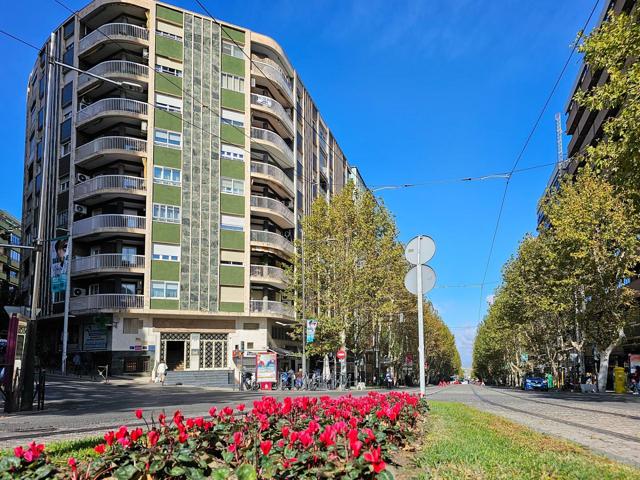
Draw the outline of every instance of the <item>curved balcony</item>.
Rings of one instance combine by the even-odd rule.
[[[73,235],[78,237],[98,234],[102,233],[117,232],[122,234],[145,235],[146,218],[141,216],[118,214],[100,214],[73,222]]]
[[[293,243],[280,234],[266,231],[256,230],[251,230],[250,237],[252,247],[256,247],[256,250],[271,252],[275,251],[282,253],[286,256],[292,256],[294,253],[294,248]]]
[[[256,213],[269,218],[279,225],[284,228],[295,228],[295,222],[294,213],[281,202],[275,199],[267,197],[252,195],[250,200],[251,210]]]
[[[284,140],[284,139],[274,132],[266,129],[255,127],[251,127],[251,140],[261,147],[262,149],[266,150],[286,168],[292,168],[294,165],[294,155],[292,150]]]
[[[71,264],[71,274],[74,275],[119,272],[136,273],[144,273],[145,259],[145,255],[132,255],[120,253],[100,254],[83,257],[77,257],[72,259]]]
[[[274,165],[256,161],[251,161],[251,175],[254,177],[269,181],[276,184],[293,198],[295,191],[293,181],[287,177],[285,173],[281,169]]]
[[[283,71],[279,65],[269,59],[252,56],[252,65],[251,67],[252,73],[260,75],[265,77],[269,80],[273,81],[286,96],[291,100],[293,99],[293,88],[292,83],[288,76]]]
[[[100,200],[104,201],[106,196],[112,195],[115,196],[129,198],[133,196],[144,196],[146,192],[145,178],[121,175],[100,175],[74,186],[74,200],[77,201],[85,200],[91,197],[100,196]]]
[[[93,295],[83,295],[70,298],[70,310],[74,312],[109,311],[131,310],[144,308],[144,295],[124,294],[97,294]]]
[[[134,62],[122,60],[109,60],[100,63],[88,70],[91,74],[106,78],[115,81],[126,81],[134,83],[140,83],[144,84],[148,83],[149,75],[149,67],[145,65]],[[102,81],[96,77],[83,73],[78,76],[78,90],[79,92],[90,86]]]
[[[251,105],[260,110],[265,111],[275,116],[288,130],[293,135],[295,132],[292,119],[281,104],[271,97],[253,93],[251,95]]]
[[[130,118],[143,119],[147,117],[148,113],[148,104],[140,101],[123,98],[106,98],[89,105],[77,112],[76,119],[77,126],[79,126],[90,121],[97,120],[107,116],[125,116]]]
[[[250,300],[250,309],[251,313],[263,314],[281,316],[279,317],[293,318],[294,314],[292,306],[284,302],[265,300]]]
[[[99,163],[107,163],[109,159],[114,157],[120,160],[141,158],[147,156],[147,144],[146,140],[133,137],[117,136],[108,136],[104,137],[100,137],[76,148],[75,157],[75,161],[76,165],[87,163],[92,160],[96,160]]]
[[[78,44],[78,54],[82,54],[96,46],[105,42],[111,42],[119,44],[126,43],[131,43],[145,46],[148,45],[149,36],[149,32],[146,28],[131,24],[125,23],[108,23],[97,28],[81,39]]]
[[[284,288],[287,283],[287,278],[283,269],[275,266],[259,265],[250,265],[250,278],[252,282],[269,284],[278,288]]]

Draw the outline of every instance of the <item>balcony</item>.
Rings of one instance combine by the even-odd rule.
[[[284,269],[275,266],[259,265],[250,265],[250,277],[252,282],[259,283],[265,283],[278,288],[283,288],[287,285],[287,280]]]
[[[120,136],[108,136],[104,137],[100,137],[76,148],[75,157],[76,166],[82,164],[87,167],[94,168],[107,163],[111,160],[139,159],[147,156],[147,141],[139,138]]]
[[[294,248],[293,243],[280,234],[266,231],[252,230],[250,234],[251,245],[258,251],[264,251],[272,253],[281,253],[288,257],[294,255]]]
[[[284,228],[295,228],[295,222],[294,213],[283,203],[275,199],[267,197],[252,195],[250,201],[251,211],[271,219],[280,226]]]
[[[84,295],[70,298],[70,310],[73,312],[89,312],[112,311],[131,310],[144,308],[144,295],[124,294],[97,294],[93,295]]]
[[[252,65],[251,69],[253,74],[261,75],[274,82],[288,99],[293,100],[293,88],[291,80],[289,78],[277,63],[267,58],[261,58],[256,56],[252,56]]]
[[[76,121],[77,125],[79,126],[88,122],[96,120],[100,122],[103,129],[103,117],[124,117],[144,120],[148,114],[148,104],[144,102],[123,98],[106,98],[89,105],[77,112]]]
[[[132,44],[144,46],[148,46],[149,32],[146,28],[131,24],[125,23],[108,23],[97,28],[84,37],[80,39],[78,46],[78,54],[80,55],[105,42],[111,42],[115,44],[120,48],[120,44]]]
[[[276,117],[288,130],[291,135],[295,134],[295,132],[292,119],[281,104],[274,99],[267,96],[251,93],[251,105],[260,110],[265,111]]]
[[[144,255],[132,255],[120,253],[114,253],[112,254],[100,254],[83,257],[77,257],[72,259],[71,264],[71,271],[72,275],[107,273],[119,273],[123,272],[130,273],[144,273],[145,261]]]
[[[146,218],[141,216],[118,214],[101,214],[73,222],[73,233],[74,237],[85,236],[111,232],[124,234],[141,235],[145,235]]]
[[[292,180],[288,178],[282,170],[276,166],[262,162],[252,161],[251,164],[251,176],[262,179],[274,183],[289,195],[293,198],[294,194],[294,185]]]
[[[144,196],[146,192],[145,178],[121,175],[100,175],[74,186],[74,200],[79,201],[86,200],[92,197],[101,197],[96,200],[104,201],[109,199],[107,197],[112,196],[130,198],[137,196]]]
[[[131,61],[119,60],[111,60],[100,63],[88,70],[91,74],[106,78],[110,80],[121,82],[122,81],[144,84],[148,83],[149,75],[149,67],[145,65]],[[94,86],[98,82],[103,81],[91,75],[84,73],[78,75],[78,91],[81,92],[90,86]],[[114,87],[109,84],[109,88]]]
[[[266,300],[250,300],[250,309],[251,313],[263,314],[281,316],[279,317],[293,318],[294,314],[293,309],[290,305],[283,302]]]
[[[283,138],[276,133],[266,129],[255,127],[251,127],[251,141],[261,148],[267,151],[285,168],[293,168],[294,164],[294,155],[292,150],[284,140]]]

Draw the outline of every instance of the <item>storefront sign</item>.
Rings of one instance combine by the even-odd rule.
[[[256,380],[258,383],[263,382],[277,382],[277,354],[269,352],[256,353]]]
[[[87,324],[84,328],[83,350],[105,350],[107,346],[107,329],[103,326],[95,324]]]

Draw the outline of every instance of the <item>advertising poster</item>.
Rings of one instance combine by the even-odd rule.
[[[84,350],[87,351],[104,350],[107,346],[107,330],[104,326],[96,324],[86,324],[84,328]]]
[[[314,342],[315,337],[315,333],[318,323],[318,321],[314,319],[307,319],[306,330],[306,343],[310,343]]]
[[[256,380],[258,383],[267,382],[277,382],[277,354],[269,352],[256,353]]]
[[[50,280],[52,293],[62,293],[66,291],[67,285],[67,277],[69,266],[68,237],[58,237],[50,241],[50,257],[51,261],[50,270]]]
[[[635,373],[636,367],[640,367],[640,354],[629,354],[629,372],[634,373]]]

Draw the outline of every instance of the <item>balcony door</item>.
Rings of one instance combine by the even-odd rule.
[[[122,262],[124,266],[135,266],[135,257],[137,253],[136,247],[126,246],[122,246]]]

